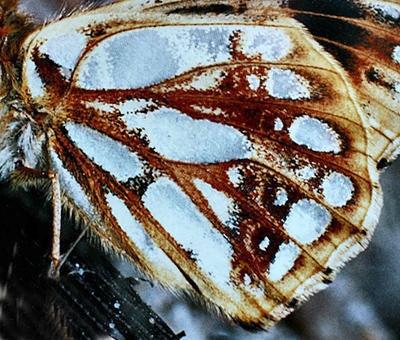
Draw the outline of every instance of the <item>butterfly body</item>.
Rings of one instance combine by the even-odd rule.
[[[376,224],[381,203],[377,165],[384,159],[392,160],[398,151],[400,92],[400,37],[389,30],[399,31],[398,20],[381,19],[387,8],[353,2],[352,16],[339,16],[340,9],[322,7],[319,12],[305,9],[303,2],[174,1],[157,2],[124,1],[61,20],[32,32],[24,41],[19,37],[20,52],[2,56],[3,71],[15,66],[4,80],[8,92],[3,103],[0,161],[0,176],[24,183],[31,180],[24,169],[29,168],[57,173],[63,194],[63,203],[85,222],[92,221],[91,228],[105,246],[135,262],[148,276],[171,288],[191,292],[238,322],[265,328],[286,315],[300,302],[324,287],[342,264],[366,246]],[[359,32],[356,37],[337,34],[333,37],[325,29],[333,23],[339,23],[345,32]],[[385,44],[381,49],[371,49],[379,43]]]

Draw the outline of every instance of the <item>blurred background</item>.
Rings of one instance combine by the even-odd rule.
[[[176,298],[173,294],[143,280],[136,288],[142,297],[167,323],[177,333],[184,329],[187,336],[183,339],[198,340],[257,340],[282,339],[321,340],[340,339],[391,340],[400,339],[400,183],[400,161],[395,161],[382,175],[381,179],[384,195],[384,205],[378,226],[368,249],[347,264],[329,287],[312,298],[295,312],[268,332],[247,332],[240,327],[231,324],[217,316],[211,314],[188,299]],[[4,232],[3,223],[10,223],[16,227],[28,218],[51,227],[51,208],[40,194],[19,192],[18,196],[11,193],[8,187],[3,185],[0,189],[0,232]],[[91,3],[97,5],[108,1],[60,0],[21,0],[21,8],[30,13],[40,22],[46,21],[59,16],[62,11],[68,12]],[[128,264],[115,261],[114,264],[127,276],[131,275],[137,278],[138,274]],[[8,209],[11,203],[18,206],[16,213]]]

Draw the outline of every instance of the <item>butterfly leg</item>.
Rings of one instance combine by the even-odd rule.
[[[24,179],[30,182],[34,182],[40,179],[50,179],[52,186],[52,194],[53,216],[53,234],[51,255],[52,259],[52,263],[49,269],[48,276],[52,278],[57,278],[59,275],[60,251],[61,223],[61,210],[62,202],[61,191],[57,173],[50,171],[33,169],[25,166],[21,164],[18,164],[14,177],[17,179]]]
[[[53,207],[53,235],[51,256],[52,258],[52,263],[48,275],[51,277],[58,277],[59,273],[60,251],[61,224],[61,191],[57,173],[49,171],[47,173],[52,183],[52,191],[53,195],[52,199]]]

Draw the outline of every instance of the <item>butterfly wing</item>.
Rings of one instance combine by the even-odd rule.
[[[126,1],[53,23],[27,39],[21,91],[28,102],[44,111],[48,118],[49,154],[53,170],[59,173],[61,185],[69,202],[84,219],[100,218],[92,227],[104,243],[137,263],[150,276],[169,286],[201,295],[233,319],[247,324],[266,326],[286,315],[301,301],[325,286],[342,263],[363,249],[376,224],[381,198],[378,182],[377,162],[391,144],[382,131],[396,128],[372,129],[368,115],[378,104],[367,99],[371,82],[355,82],[353,73],[320,46],[326,37],[315,39],[299,21],[300,16],[308,14],[296,10],[293,2],[216,2],[155,2]],[[337,18],[340,22],[366,26],[366,22]],[[386,107],[379,124],[386,120],[391,109]],[[397,68],[393,62],[379,67]],[[332,46],[343,46],[330,39]],[[378,35],[382,30],[370,29]]]

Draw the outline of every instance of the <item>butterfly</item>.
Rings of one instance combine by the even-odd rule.
[[[382,200],[378,179],[380,169],[397,156],[399,143],[400,73],[399,3],[381,1],[133,1],[128,0],[78,14],[37,29],[15,11],[16,1],[1,1],[2,15],[1,38],[2,92],[0,178],[22,185],[43,181],[43,177],[52,179],[55,206],[60,202],[92,230],[104,246],[134,262],[149,277],[174,290],[186,291],[236,321],[249,326],[267,328],[288,314],[311,295],[324,288],[343,264],[365,248],[376,225]]]

